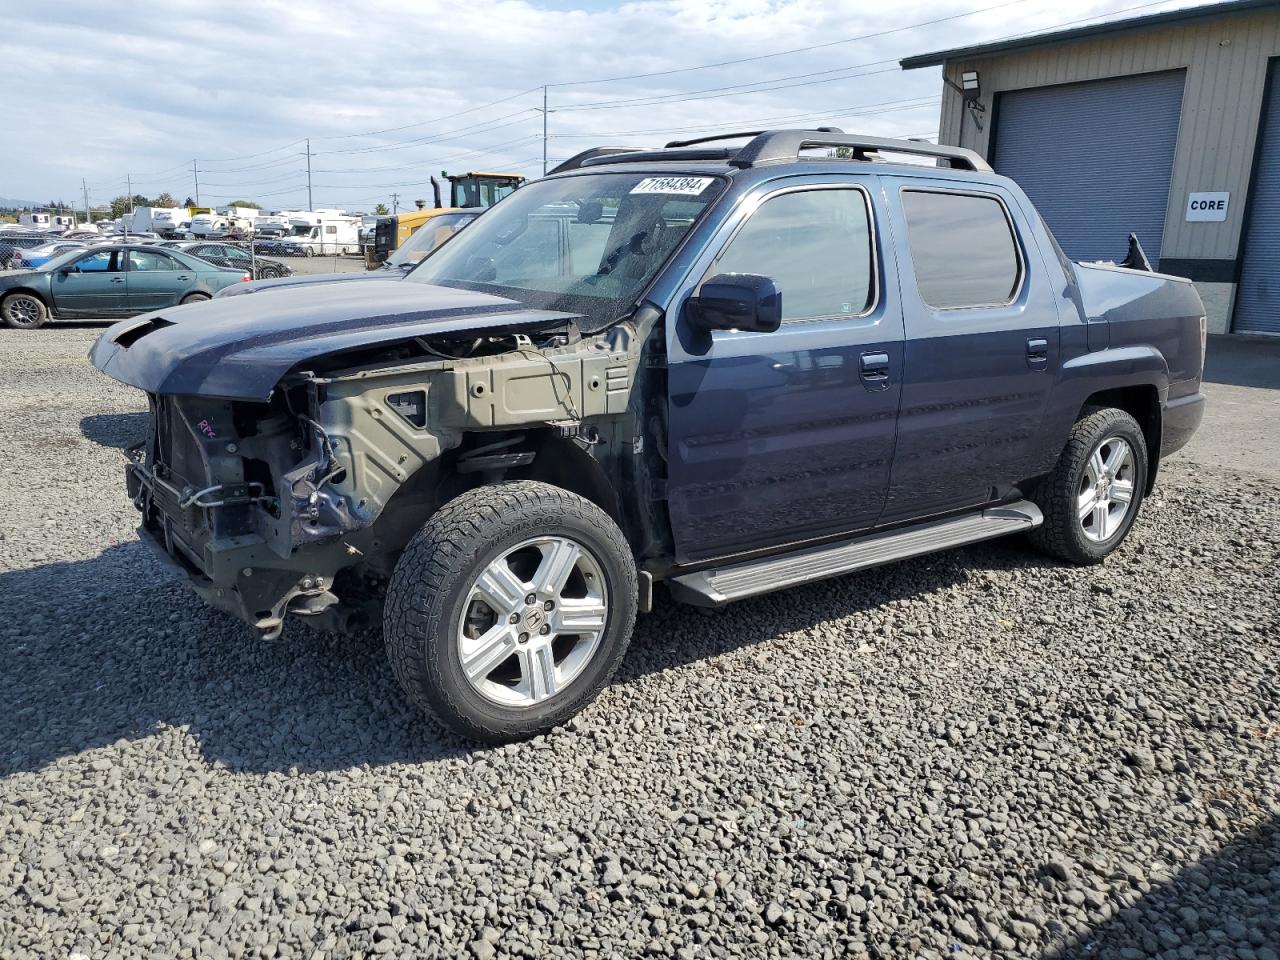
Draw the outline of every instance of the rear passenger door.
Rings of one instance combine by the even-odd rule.
[[[129,310],[133,313],[147,312],[176,304],[189,290],[195,278],[195,273],[162,251],[154,250],[131,250],[128,254],[128,286]]]
[[[870,177],[790,178],[766,184],[741,201],[696,264],[668,322],[668,483],[670,512],[678,561],[689,563],[873,526],[880,515],[888,482],[901,382],[902,318],[896,282],[888,281],[881,251],[890,243],[882,214],[878,181]],[[783,324],[773,333],[693,330],[678,306],[709,277],[734,272],[771,276],[781,289]]]
[[[904,308],[906,343],[898,437],[883,523],[912,519],[985,503],[1004,496],[1041,461],[1041,424],[1059,357],[1057,301],[1030,229],[1011,194],[998,183],[968,184],[949,179],[884,177],[893,225]]]

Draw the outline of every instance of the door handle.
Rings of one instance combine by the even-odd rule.
[[[884,389],[888,386],[889,372],[889,357],[887,353],[881,352],[874,352],[870,353],[863,353],[860,358],[860,376],[866,386],[870,389]]]
[[[118,277],[114,277],[110,278],[110,283],[123,283],[125,282],[124,278]]]
[[[1033,369],[1045,369],[1048,364],[1048,340],[1043,338],[1029,338],[1026,342],[1027,358],[1028,366]]]
[[[192,278],[187,275],[179,275],[176,279],[180,281],[188,281]]]

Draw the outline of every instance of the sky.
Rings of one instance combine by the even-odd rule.
[[[615,4],[591,0],[384,0],[364,3],[332,0],[133,0],[115,4],[64,0],[56,4],[10,4],[1,15],[0,62],[6,62],[6,135],[0,147],[0,198],[83,204],[82,178],[95,207],[125,193],[128,180],[146,197],[168,191],[180,202],[197,191],[205,206],[247,198],[266,208],[307,208],[307,138],[311,152],[311,206],[365,211],[398,195],[401,208],[431,196],[428,177],[441,171],[515,170],[533,178],[543,171],[543,85],[547,85],[547,153],[551,165],[587,147],[605,144],[642,145],[736,129],[830,125],[871,135],[935,137],[941,84],[938,68],[901,72],[896,61],[904,56],[1098,20],[1138,16],[1192,4],[1186,0],[922,0],[884,4],[841,0],[642,0]]]

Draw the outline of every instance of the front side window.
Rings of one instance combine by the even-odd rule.
[[[741,273],[762,275],[774,279],[782,295],[783,321],[855,316],[864,314],[875,300],[874,260],[866,195],[859,189],[817,189],[783,193],[767,199],[749,218],[711,268],[711,274]]]
[[[601,322],[612,321],[628,310],[667,260],[691,226],[724,190],[724,180],[711,176],[657,176],[638,172],[585,174],[542,180],[520,188],[461,232],[414,269],[406,281],[465,288],[503,296],[536,308],[583,313]]]
[[[1014,299],[1021,280],[1020,259],[1010,223],[1002,203],[994,197],[918,190],[903,190],[902,198],[908,229],[908,240],[918,288],[922,301],[936,309],[1007,305]]]
[[[80,258],[75,264],[75,269],[79,272],[109,272],[114,270],[115,253],[111,251],[102,251]]]

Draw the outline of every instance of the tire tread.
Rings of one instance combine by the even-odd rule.
[[[442,506],[410,541],[398,562],[388,587],[384,611],[384,642],[394,675],[413,701],[465,736],[487,742],[503,742],[532,735],[523,725],[512,721],[483,728],[469,721],[465,709],[442,679],[425,641],[449,627],[443,622],[448,606],[447,598],[460,574],[491,541],[501,525],[513,516],[557,522],[561,516],[573,515],[595,528],[618,557],[624,557],[622,590],[628,594],[631,602],[614,603],[617,613],[629,609],[634,617],[637,577],[630,547],[613,520],[592,502],[561,488],[533,481],[517,480],[476,488],[462,494]],[[607,651],[609,659],[599,681],[566,701],[543,727],[555,726],[590,702],[616,671],[626,650],[631,624],[626,623],[624,640]]]

